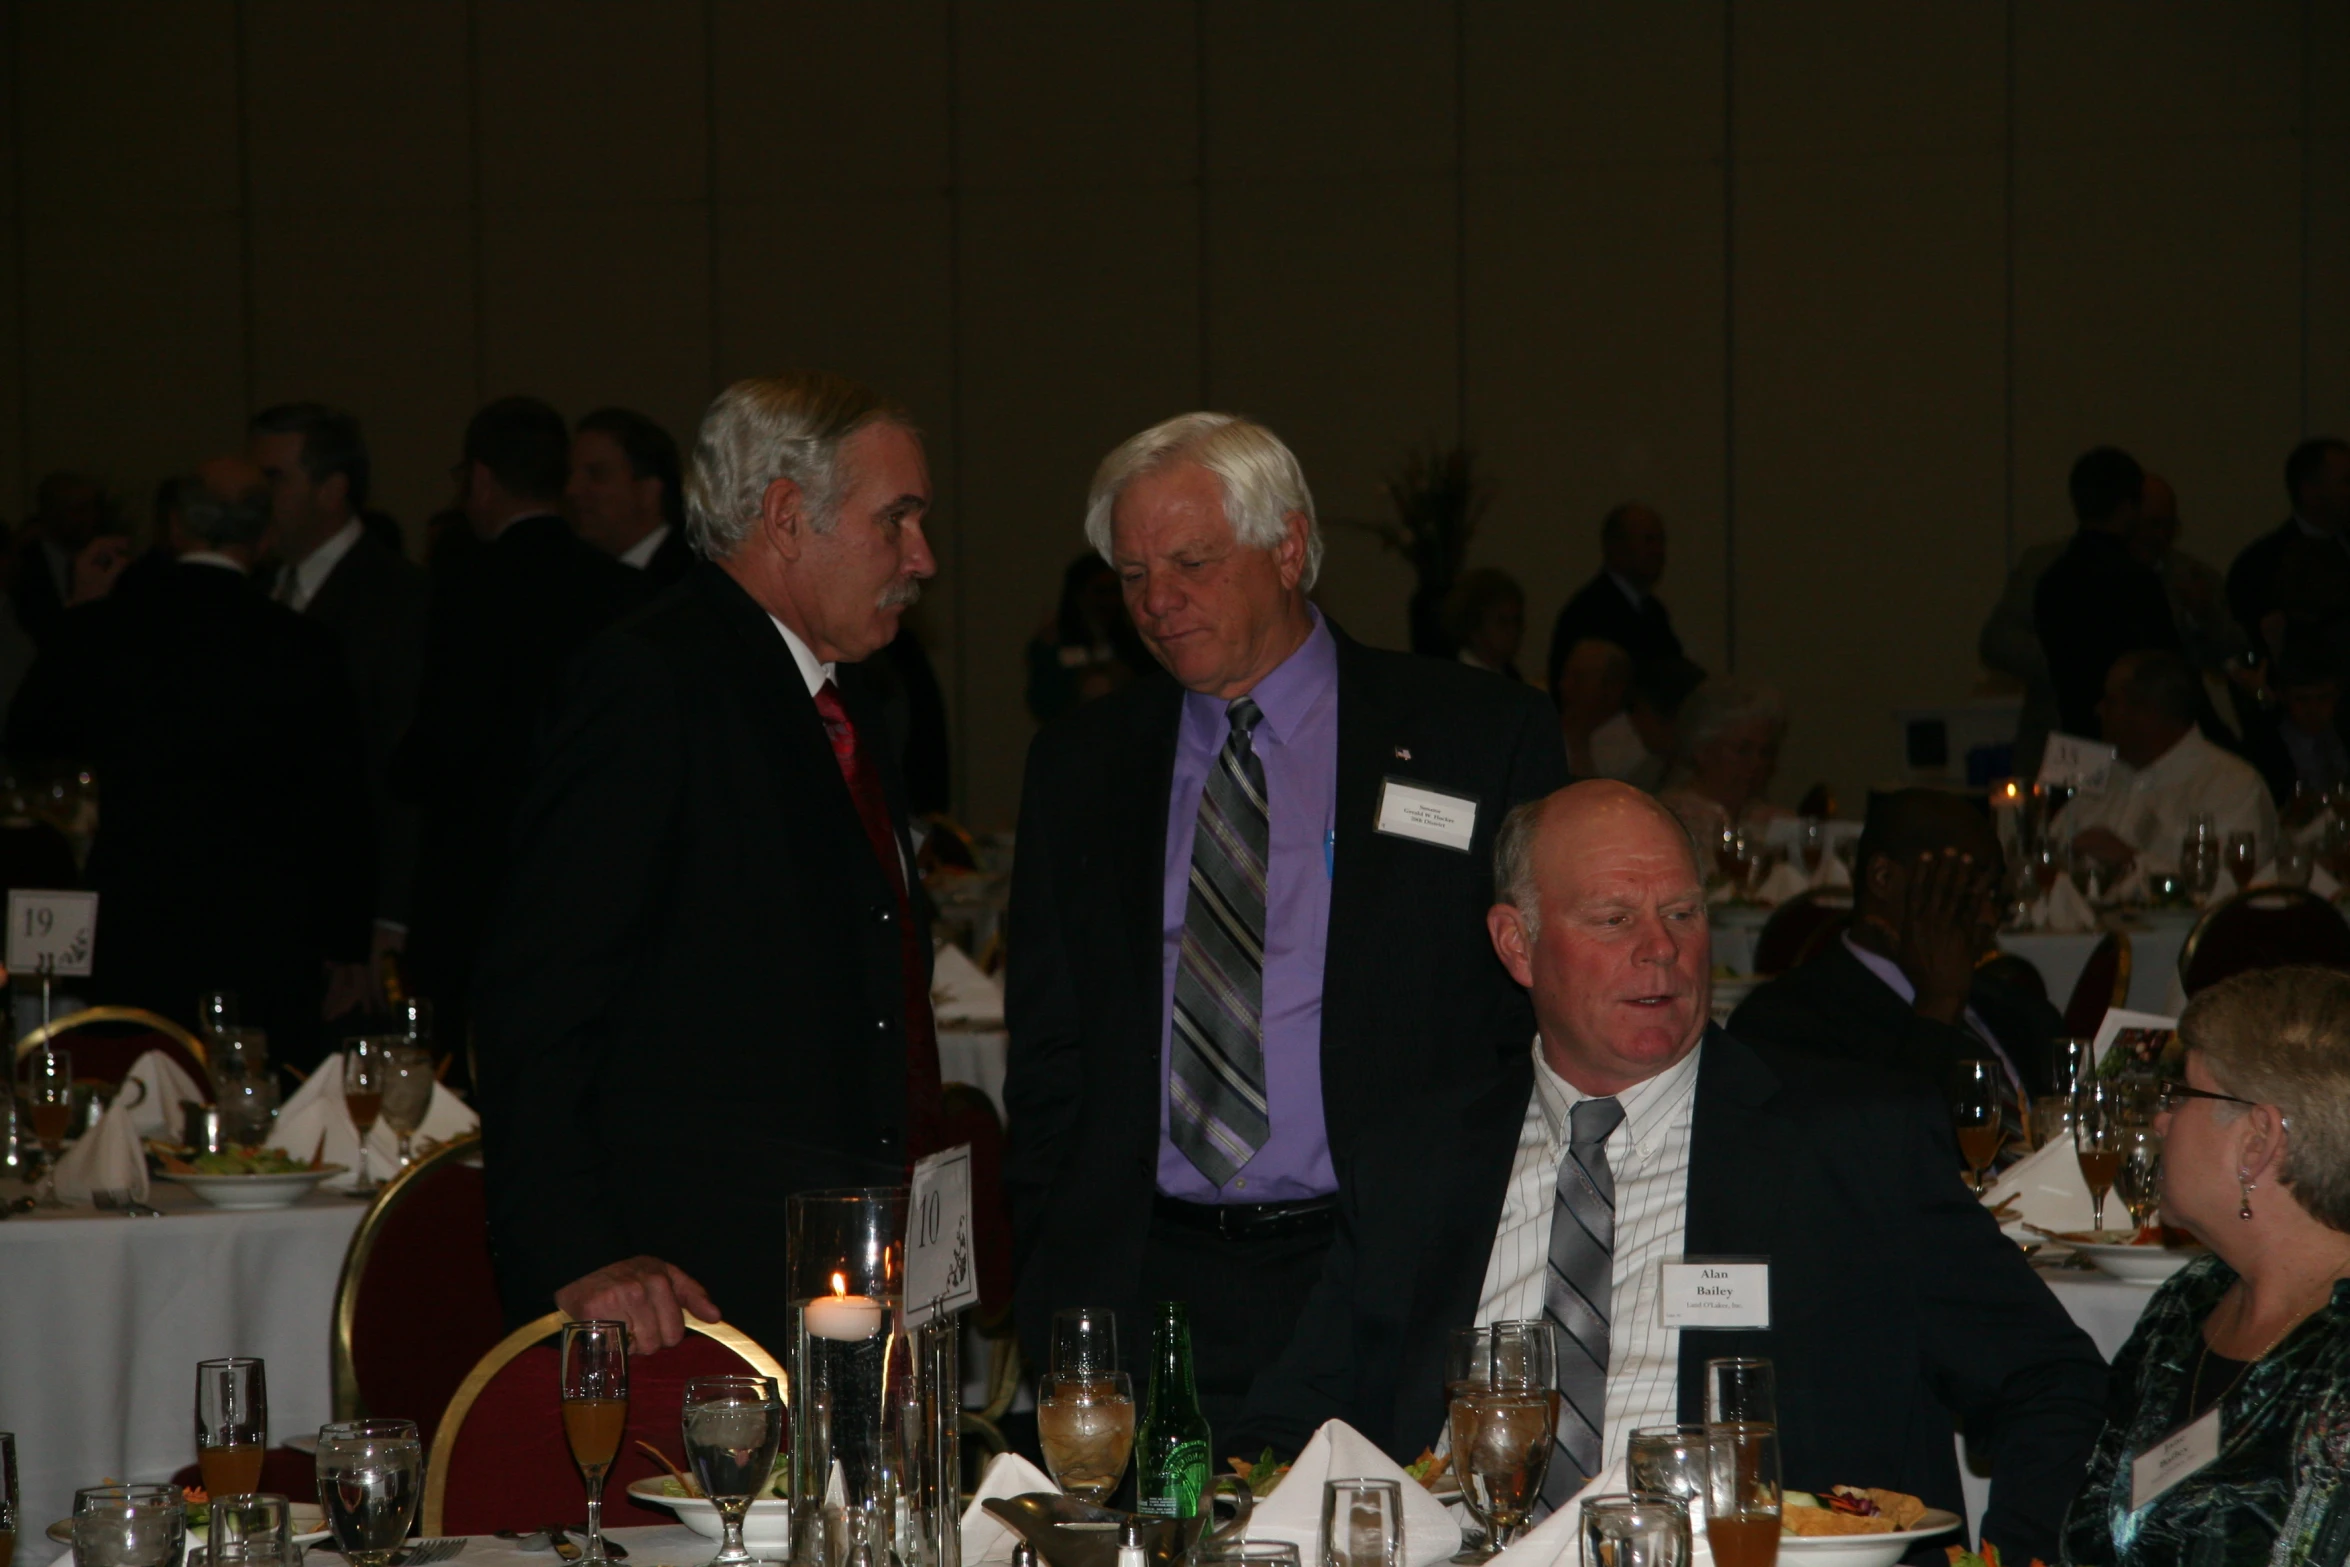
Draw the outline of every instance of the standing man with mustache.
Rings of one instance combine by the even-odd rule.
[[[1460,664],[1363,647],[1309,601],[1323,549],[1301,465],[1270,430],[1232,415],[1194,412],[1141,432],[1102,461],[1088,501],[1087,539],[1118,573],[1134,627],[1163,668],[1045,728],[1029,753],[1011,909],[1007,1185],[1013,1208],[1017,1307],[1025,1352],[1040,1366],[1054,1309],[1091,1304],[1121,1311],[1129,1360],[1142,1355],[1144,1310],[1158,1300],[1188,1303],[1201,1408],[1219,1437],[1228,1435],[1258,1371],[1280,1355],[1329,1250],[1339,1199],[1364,1170],[1418,1160],[1446,1106],[1499,1080],[1526,1082],[1531,1011],[1483,938],[1493,836],[1508,808],[1563,783],[1566,765],[1556,723],[1541,696]]]
[[[588,647],[577,663],[518,822],[514,869],[484,951],[476,1021],[492,1249],[509,1315],[519,1323],[548,1311],[628,1321],[640,1351],[677,1343],[685,1314],[730,1320],[779,1353],[787,1339],[781,1244],[745,1244],[794,1190],[902,1182],[910,1159],[933,1146],[941,1106],[927,930],[912,886],[904,798],[859,662],[887,645],[935,564],[923,531],[932,495],[922,442],[902,406],[832,375],[796,374],[736,382],[704,415],[685,494],[696,563],[677,588]]]

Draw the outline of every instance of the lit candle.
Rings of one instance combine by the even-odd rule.
[[[812,1299],[804,1309],[804,1320],[807,1332],[814,1337],[837,1341],[860,1341],[871,1338],[880,1330],[883,1309],[881,1303],[871,1298],[847,1293],[845,1275],[836,1272],[832,1276],[833,1296]]]

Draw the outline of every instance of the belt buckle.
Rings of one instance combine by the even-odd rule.
[[[1221,1238],[1229,1241],[1246,1238],[1250,1225],[1242,1220],[1242,1212],[1251,1205],[1222,1205],[1217,1210],[1218,1231]]]

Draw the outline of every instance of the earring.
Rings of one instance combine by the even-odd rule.
[[[2253,1216],[2249,1198],[2253,1185],[2249,1179],[2248,1172],[2239,1170],[2240,1204],[2237,1216],[2240,1220],[2249,1221]]]

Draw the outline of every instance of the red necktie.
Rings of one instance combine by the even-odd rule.
[[[932,1152],[942,1116],[941,1073],[933,1013],[897,839],[877,768],[842,703],[836,686],[828,679],[813,698],[869,842],[896,896],[907,1032],[907,1135],[910,1158]]]

